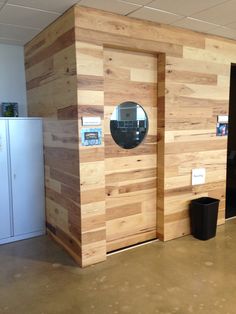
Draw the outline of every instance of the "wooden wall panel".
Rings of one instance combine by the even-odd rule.
[[[104,87],[105,97],[104,101],[105,119],[105,159],[106,193],[106,212],[109,218],[106,221],[106,230],[107,252],[112,251],[126,246],[157,238],[156,208],[157,170],[157,86],[157,55],[124,50],[115,49],[104,47]],[[132,101],[141,105],[147,113],[149,121],[149,126],[148,135],[138,147],[129,150],[123,149],[116,144],[112,138],[110,130],[110,122],[111,116],[117,105],[126,101]]]
[[[226,154],[227,142],[226,137],[215,137],[216,129],[217,115],[228,113],[230,61],[226,58],[224,54],[209,50],[183,47],[183,56],[182,60],[177,60],[177,58],[167,57],[166,80],[166,114],[165,132],[166,136],[165,153],[165,176],[165,239],[167,240],[190,233],[188,212],[189,200],[203,196],[208,196],[215,197],[221,200],[218,224],[223,223],[225,219],[224,215],[225,203]],[[191,187],[191,169],[201,167],[206,168],[206,184],[199,187]],[[185,193],[188,188],[188,194]]]
[[[25,62],[27,86],[28,106],[28,111],[30,116],[40,116],[44,117],[44,142],[45,164],[46,196],[46,212],[48,232],[62,245],[66,248],[75,259],[81,264],[81,225],[80,202],[79,149],[78,124],[77,93],[76,58],[74,16],[73,8],[42,32],[25,47]]]
[[[221,38],[139,20],[76,6],[76,39],[80,41],[122,49],[133,50],[158,54],[158,116],[158,183],[157,216],[158,236],[164,240],[169,240],[189,233],[188,205],[191,199],[204,195],[218,197],[221,201],[219,219],[218,223],[224,223],[225,180],[226,170],[226,154],[227,138],[215,137],[217,114],[228,114],[229,83],[230,66],[235,60],[235,42]],[[207,171],[206,184],[196,187],[191,187],[191,169],[198,167],[205,167]],[[115,99],[109,98],[105,111],[105,119],[110,116]],[[123,69],[112,74],[117,80],[130,74]],[[134,87],[133,93],[139,93],[139,89]],[[114,158],[118,152],[117,148],[113,153]],[[109,137],[105,137],[105,141],[109,142]],[[105,128],[105,134],[109,131]]]
[[[82,266],[86,266],[106,259],[106,239],[105,216],[105,174],[104,151],[104,145],[95,147],[86,147],[82,146],[80,141],[80,175],[81,187],[80,191],[81,195],[81,220]],[[89,117],[99,116],[104,121],[104,115],[103,58],[103,46],[77,41],[76,44],[77,68],[77,80],[78,114],[79,118],[84,116]],[[82,127],[80,118],[78,125],[80,133]],[[102,124],[102,133],[103,131],[103,123]]]
[[[156,160],[158,168],[157,213],[157,224],[158,236],[164,240],[170,240],[189,233],[188,205],[191,199],[201,196],[211,196],[221,199],[218,223],[224,223],[226,158],[227,138],[215,136],[217,114],[228,114],[230,67],[232,63],[236,63],[236,42],[231,40],[122,16],[84,7],[76,6],[42,32],[25,47],[25,52],[29,115],[45,116],[45,147],[48,226],[59,242],[66,247],[77,260],[84,266],[106,259],[106,241],[105,170],[109,159],[120,164],[124,169],[114,176],[106,173],[106,182],[113,186],[114,180],[120,180],[121,185],[125,185],[125,174],[127,165],[120,160],[147,155],[148,149],[154,141],[154,129],[147,143],[140,148],[135,156],[126,156],[114,146],[108,153],[103,147],[85,148],[79,143],[80,121],[81,116],[100,116],[103,121],[102,125],[105,142],[110,146],[109,129],[104,122],[111,114],[115,100],[113,91],[108,99],[104,110],[104,76],[103,71],[104,49],[109,48],[141,52],[158,55],[158,91],[157,122],[158,155]],[[191,187],[191,170],[196,167],[205,167],[207,171],[206,184],[198,186]],[[145,77],[149,81],[148,76],[141,76],[138,70],[131,74],[140,80],[132,89],[133,95],[145,95],[145,91],[140,84]],[[125,68],[110,74],[119,88],[119,79],[129,75]],[[117,199],[117,208],[114,212],[118,220],[127,205]],[[156,167],[147,170],[144,161],[141,170],[144,179],[151,176]],[[135,215],[140,203],[146,200],[137,194],[137,207],[130,213]],[[140,177],[135,174],[134,178],[140,185]],[[107,199],[107,208],[112,207]],[[108,209],[107,220],[111,218]],[[123,158],[115,158],[118,153]],[[148,115],[152,111],[147,107]]]
[[[165,161],[165,136],[166,138],[165,131],[165,92],[166,70],[166,55],[162,53],[158,55],[157,72],[158,70],[158,91],[157,106],[158,110],[157,115],[157,133],[158,145],[157,164],[158,171],[157,184],[157,235],[160,240],[164,240],[165,232],[164,211],[165,213],[165,188],[164,184],[165,180],[164,181]]]

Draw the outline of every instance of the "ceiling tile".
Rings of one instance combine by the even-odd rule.
[[[236,2],[235,0],[231,0],[224,3],[211,8],[203,11],[199,13],[192,15],[192,17],[202,20],[220,25],[225,25],[234,22],[236,22],[236,13],[235,15],[236,9]]]
[[[206,32],[214,27],[216,27],[216,25],[202,21],[187,17],[171,24],[171,25],[175,26],[192,30],[202,32]]]
[[[0,36],[0,44],[4,44],[15,45],[23,46],[24,45],[24,41],[19,40],[15,39],[1,38]]]
[[[142,5],[146,5],[152,2],[152,0],[123,0],[123,1],[137,4]]]
[[[114,0],[89,0],[82,0],[78,3],[81,5],[103,10],[111,12],[116,13],[123,15],[125,15],[139,8],[140,6],[136,4],[129,3],[124,1]]]
[[[33,8],[49,11],[58,12],[58,13],[62,13],[72,6],[73,5],[79,2],[78,0],[37,0],[8,0],[8,4],[11,4],[23,6]]]
[[[227,0],[174,0],[176,1],[170,0],[155,0],[150,4],[147,6],[151,7],[166,11],[181,15],[188,16],[206,9],[221,3],[225,2]]]
[[[160,23],[164,23],[169,24],[174,22],[183,18],[183,17],[178,15],[166,12],[160,10],[154,9],[147,7],[143,7],[133,13],[129,14],[130,17],[133,17],[151,21]]]
[[[0,37],[2,38],[6,38],[14,40],[18,40],[21,41],[25,43],[27,42],[35,36],[39,31],[38,29],[24,28],[18,26],[6,24],[0,24]]]
[[[41,28],[41,29],[45,27],[53,21],[59,16],[59,14],[46,12],[32,9],[26,8],[19,6],[10,5],[6,5],[0,12],[0,23],[8,24],[8,23],[16,25],[35,28]]]
[[[225,26],[231,29],[236,29],[236,22],[232,22],[234,23],[226,24]]]
[[[231,29],[226,27],[219,27],[221,26],[214,28],[208,31],[207,33],[220,36],[229,38],[234,39],[236,39],[236,30]]]

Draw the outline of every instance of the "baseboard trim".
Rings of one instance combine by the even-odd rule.
[[[46,231],[44,230],[40,230],[40,231],[29,233],[17,236],[15,236],[3,239],[0,240],[0,245],[2,244],[6,244],[14,242],[28,239],[39,236],[45,235]]]
[[[227,221],[231,220],[236,219],[236,216],[232,217],[231,217],[224,219]]]
[[[152,239],[154,240],[150,240],[142,243],[137,244],[124,248],[108,253],[107,254],[108,257],[116,254],[122,253],[122,252],[134,249],[138,247],[144,246],[149,244],[152,243],[160,241],[159,239]]]

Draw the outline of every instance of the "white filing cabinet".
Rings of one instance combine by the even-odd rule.
[[[42,125],[42,120],[35,118],[0,118],[0,244],[16,241],[40,235],[45,233],[45,209],[44,186],[43,144]]]

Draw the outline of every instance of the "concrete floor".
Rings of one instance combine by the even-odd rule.
[[[225,226],[218,227],[217,237],[204,242],[188,236],[165,243],[156,242],[108,257],[106,262],[84,269],[79,269],[68,255],[56,244],[46,237],[37,238],[7,245],[0,246],[0,313],[21,314],[116,314],[122,313],[143,314],[200,313],[215,314],[219,313],[230,314],[236,314],[236,220],[227,221]]]

